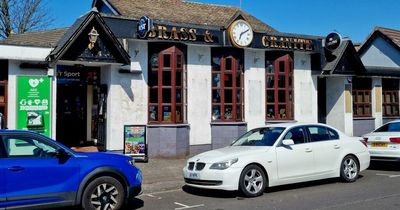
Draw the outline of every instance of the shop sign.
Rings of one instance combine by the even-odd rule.
[[[149,32],[154,28],[152,19],[146,16],[142,16],[139,20],[138,25],[138,34],[140,38],[145,38]]]
[[[28,130],[35,131],[51,138],[51,120],[50,116],[51,108],[51,81],[49,77],[43,76],[17,76],[17,112],[16,123],[17,121],[16,129],[24,130]]]
[[[97,70],[91,69],[89,67],[85,67],[85,69],[79,69],[72,67],[59,65],[58,67],[57,65],[57,83],[60,84],[97,84],[99,83],[98,79],[99,80],[98,76],[99,74]]]
[[[143,33],[139,29],[143,29],[146,27],[143,25],[141,26],[139,20],[138,32],[140,38],[154,39],[163,40],[178,41],[201,42],[210,43],[214,43],[218,42],[218,38],[214,35],[212,31],[204,29],[200,29],[184,27],[171,26],[161,25],[156,25],[143,37],[139,34]]]
[[[129,155],[131,155],[139,158],[146,159],[146,150],[147,152],[146,143],[146,127],[143,125],[125,125],[124,128],[124,154]]]
[[[314,46],[313,40],[307,39],[298,38],[284,37],[275,36],[263,35],[262,38],[262,46],[265,48],[279,49],[296,50],[308,51],[312,51],[314,50]]]
[[[331,32],[333,33],[328,34],[326,38],[325,39],[325,48],[331,51],[333,51],[337,49],[341,44],[342,42],[342,38],[340,34],[335,32]]]

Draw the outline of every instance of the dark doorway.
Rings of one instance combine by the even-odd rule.
[[[57,87],[58,94],[57,99],[57,134],[56,139],[67,146],[71,147],[80,145],[84,142],[86,142],[86,125],[87,117],[86,103],[87,93],[86,86],[81,84],[59,84]]]
[[[100,68],[81,66],[67,66],[59,65],[57,68],[57,101],[56,132],[56,140],[64,144],[69,147],[79,147],[96,145],[101,150],[105,148],[106,124],[106,111],[107,85],[100,84]]]
[[[318,80],[318,122],[321,123],[326,123],[326,98],[326,78],[322,77],[319,77]]]

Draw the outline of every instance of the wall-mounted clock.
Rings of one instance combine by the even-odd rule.
[[[246,47],[250,45],[253,39],[253,32],[252,28],[250,24],[244,20],[235,20],[231,25],[228,30],[229,36],[231,41],[234,46],[239,47]]]

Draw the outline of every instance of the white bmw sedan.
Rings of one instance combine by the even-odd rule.
[[[254,129],[246,133],[229,146],[202,153],[189,159],[183,170],[183,174],[186,185],[199,188],[229,190],[229,191],[240,190],[245,196],[252,197],[261,195],[266,187],[336,177],[340,177],[346,182],[353,182],[357,179],[359,172],[369,167],[370,157],[367,147],[359,140],[348,136],[333,128],[323,124],[289,123],[283,124],[272,124],[265,127]]]
[[[400,161],[400,120],[395,120],[383,125],[379,128],[372,132],[363,136],[365,142],[367,143],[369,151],[371,155],[371,160],[375,160]]]

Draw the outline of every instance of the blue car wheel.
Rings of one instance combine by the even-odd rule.
[[[95,179],[91,182],[89,184],[86,188],[83,194],[82,201],[82,208],[86,210],[99,209],[106,210],[110,209],[117,210],[121,208],[123,204],[125,196],[125,191],[123,185],[116,179],[112,177],[106,176],[102,176],[104,177],[99,177]]]

